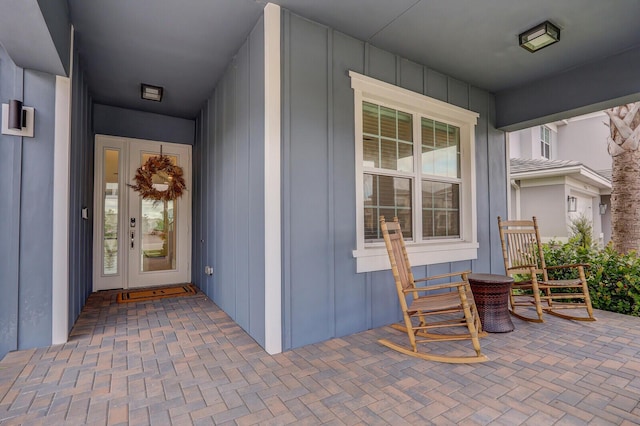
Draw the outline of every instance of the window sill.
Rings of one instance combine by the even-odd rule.
[[[417,244],[407,244],[406,249],[412,267],[476,259],[479,244],[475,242],[445,242],[441,243]],[[357,261],[357,273],[390,270],[390,265],[386,248],[382,247],[372,247],[353,251],[353,255]]]

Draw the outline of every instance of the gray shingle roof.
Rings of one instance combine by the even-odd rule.
[[[512,175],[514,174],[539,171],[543,170],[560,169],[566,168],[581,167],[587,170],[590,170],[599,175],[611,183],[611,170],[594,171],[580,162],[571,160],[558,160],[536,159],[514,158],[510,158],[510,171]]]
[[[511,158],[510,161],[511,173],[518,173],[542,170],[565,168],[571,167],[582,166],[583,164],[577,161],[567,160],[530,159],[517,158]]]

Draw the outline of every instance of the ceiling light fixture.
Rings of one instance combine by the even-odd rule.
[[[163,94],[163,88],[158,86],[148,85],[150,84],[141,83],[141,98],[144,99],[159,102],[161,102]]]
[[[535,52],[541,49],[557,42],[560,40],[560,29],[548,21],[546,21],[527,31],[519,35],[519,45],[530,52]]]

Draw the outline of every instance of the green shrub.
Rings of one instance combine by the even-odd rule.
[[[640,316],[640,259],[636,253],[620,254],[616,252],[609,246],[604,249],[600,250],[573,242],[562,244],[552,242],[544,246],[545,259],[547,266],[578,263],[585,263],[590,265],[585,271],[593,307],[599,309],[636,316]],[[576,272],[558,271],[551,278],[559,279],[576,277]]]
[[[577,218],[573,219],[569,225],[570,235],[569,243],[584,248],[592,248],[594,244],[593,241],[593,232],[591,222],[584,214],[580,214]]]

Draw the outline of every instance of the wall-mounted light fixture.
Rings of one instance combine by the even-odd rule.
[[[22,107],[22,102],[18,100],[10,100],[9,103],[8,128],[14,130],[22,130],[26,123],[26,111]]]
[[[572,196],[568,196],[567,199],[567,211],[570,212],[576,212],[577,210],[577,198]]]
[[[33,137],[34,131],[34,108],[23,106],[22,102],[18,100],[10,100],[8,104],[2,104],[2,120],[1,133],[8,135],[28,137]]]
[[[560,29],[548,21],[546,21],[524,32],[519,35],[519,45],[530,52],[535,52],[541,49],[557,42],[560,40]]]
[[[608,205],[605,203],[600,203],[599,206],[599,211],[600,215],[605,215],[607,210]]]
[[[161,102],[163,94],[163,88],[158,86],[148,85],[150,84],[141,83],[141,98],[147,100],[155,101],[157,102]]]

